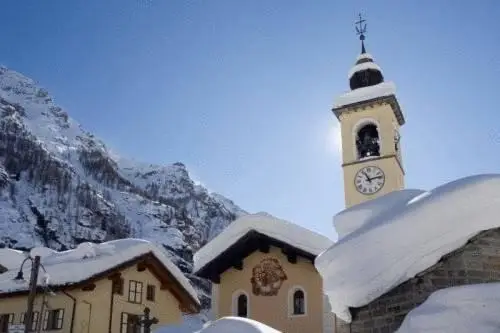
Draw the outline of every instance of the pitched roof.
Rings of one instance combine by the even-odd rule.
[[[144,260],[149,264],[154,273],[161,279],[167,280],[178,285],[181,294],[176,296],[184,301],[184,305],[190,308],[199,308],[200,304],[196,292],[189,281],[179,269],[166,255],[162,250],[149,241],[137,239],[120,239],[99,244],[89,243],[82,243],[76,249],[58,252],[47,248],[33,248],[29,254],[33,257],[37,255],[41,256],[41,260],[45,273],[41,269],[37,285],[48,285],[52,288],[63,287],[69,287],[80,284],[106,276],[117,270],[127,267]],[[28,291],[28,282],[14,280],[24,258],[19,255],[19,251],[3,248],[0,252],[0,263],[8,260],[10,270],[0,275],[0,296],[15,293],[23,293]],[[23,267],[23,274],[28,280],[31,267],[31,261],[27,260]],[[12,261],[13,257],[17,258],[17,265]]]
[[[293,250],[300,255],[314,259],[317,255],[325,250],[334,243],[329,238],[295,224],[277,218],[265,213],[245,215],[232,223],[216,237],[194,254],[194,272],[203,275],[203,271],[214,262],[222,260],[226,261],[228,252],[237,251],[238,244],[247,243],[247,250],[241,255],[248,255],[254,250],[253,245],[262,242],[281,247],[285,245]],[[253,241],[256,239],[260,240],[257,242]],[[248,243],[252,243],[251,247]]]

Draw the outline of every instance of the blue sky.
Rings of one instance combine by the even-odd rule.
[[[348,89],[347,74],[360,50],[352,25],[360,11],[368,18],[367,49],[383,69],[386,80],[394,81],[398,88],[398,97],[407,121],[401,132],[407,187],[429,189],[450,180],[471,174],[500,171],[500,107],[497,99],[500,95],[500,1],[460,2],[448,0],[388,1],[209,0],[73,0],[29,1],[2,2],[2,20],[0,24],[0,63],[38,80],[74,118],[122,155],[149,162],[163,164],[180,161],[187,165],[193,177],[214,191],[224,194],[248,211],[265,211],[333,237],[332,216],[344,207],[342,174],[336,141],[337,121],[330,111],[334,98]]]

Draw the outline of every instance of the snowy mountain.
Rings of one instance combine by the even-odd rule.
[[[184,165],[180,163],[164,166],[144,164],[118,157],[111,153],[104,143],[85,130],[60,107],[55,104],[47,91],[25,76],[0,66],[0,246],[24,249],[42,245],[58,250],[73,248],[82,241],[99,242],[127,237],[144,238],[164,247],[178,266],[199,288],[202,301],[209,301],[204,295],[208,287],[206,283],[189,274],[192,268],[192,254],[235,219],[246,213],[230,200],[219,195],[210,193],[203,187],[195,184]]]

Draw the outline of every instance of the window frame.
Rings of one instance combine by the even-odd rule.
[[[129,280],[128,298],[128,302],[136,304],[142,304],[142,300],[143,296],[144,286],[142,282],[134,280]],[[136,288],[132,289],[132,285],[136,286],[134,287]],[[138,291],[138,286],[140,286],[140,291]],[[132,299],[131,295],[135,295]]]
[[[64,327],[64,318],[65,310],[63,308],[59,308],[55,309],[45,310],[43,321],[43,327],[42,325],[43,330],[47,331],[60,330]]]
[[[152,284],[147,284],[146,289],[146,300],[151,302],[155,302],[156,298],[156,286]]]
[[[288,296],[288,311],[289,317],[303,317],[308,315],[308,301],[307,294],[304,288],[300,286],[293,286],[293,287],[289,289]],[[295,310],[295,296],[298,291],[302,292],[303,298],[303,313],[296,313]]]
[[[139,315],[131,313],[125,312],[121,312],[120,321],[120,333],[129,333],[128,328],[129,330],[128,324],[129,326],[128,317],[130,316],[134,316],[142,320],[143,316],[144,315]],[[130,333],[144,333],[144,328],[141,324],[138,328],[137,326],[137,330]],[[126,320],[123,319],[126,318]]]
[[[250,318],[250,298],[248,293],[244,290],[238,290],[233,293],[232,297],[231,310],[231,314],[238,317],[245,318]],[[239,299],[241,296],[245,296],[246,300],[246,316],[240,316],[239,313]]]
[[[31,325],[31,330],[29,331],[36,331],[38,322],[40,318],[40,314],[39,311],[34,311],[32,312],[33,316],[33,319]],[[26,312],[22,312],[19,319],[19,324],[23,324],[24,326],[25,322]]]

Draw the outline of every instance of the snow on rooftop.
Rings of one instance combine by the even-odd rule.
[[[337,97],[334,103],[334,108],[340,108],[340,107],[360,102],[369,100],[380,97],[395,95],[396,87],[393,82],[383,82],[376,85],[359,88],[345,93]]]
[[[115,267],[123,263],[145,254],[152,253],[177,280],[195,301],[199,302],[196,292],[189,281],[179,269],[167,256],[162,250],[149,241],[129,238],[111,241],[99,244],[89,243],[81,243],[76,249],[58,252],[45,248],[33,248],[30,256],[40,255],[42,264],[50,278],[50,286],[68,285],[86,280],[102,272]],[[28,281],[14,281],[25,255],[20,256],[19,251],[4,248],[0,252],[0,263],[7,262],[10,270],[0,275],[0,293],[5,293],[24,290],[28,290]],[[31,262],[27,261],[23,267],[23,271],[25,279],[29,278]],[[38,282],[41,286],[47,277],[40,274]],[[14,255],[16,259],[14,264]]]
[[[316,255],[322,252],[333,244],[329,238],[287,221],[272,216],[266,213],[258,213],[243,216],[233,222],[217,236],[194,254],[194,272],[198,271],[209,263],[250,231],[256,231],[270,237],[291,245],[306,252]]]
[[[409,312],[405,318],[401,326],[395,333],[467,333],[471,332],[492,333],[496,333],[500,331],[500,316],[498,315],[500,311],[500,283],[488,283],[482,284],[468,285],[448,288],[439,290],[430,295],[428,299],[418,307]]]
[[[316,258],[315,264],[323,279],[325,293],[328,297],[333,311],[338,317],[347,322],[352,322],[349,307],[361,307],[371,302],[395,287],[435,264],[441,257],[461,247],[471,238],[483,230],[500,227],[500,220],[494,217],[500,216],[500,174],[486,174],[467,177],[448,183],[427,192],[403,190],[375,199],[369,203],[357,205],[337,215],[344,229],[337,243]],[[345,227],[350,219],[354,225],[348,231]]]
[[[359,55],[358,56],[356,60],[357,61],[361,60],[362,59],[369,59],[374,60],[373,56],[371,54],[367,53],[363,53]]]
[[[382,73],[382,70],[376,63],[372,62],[362,62],[364,63],[357,64],[350,69],[348,73],[348,79],[350,79],[356,72],[363,71],[368,69],[377,70]]]

